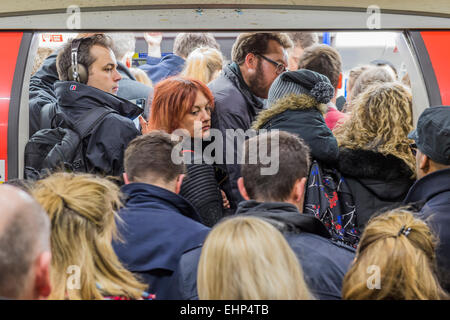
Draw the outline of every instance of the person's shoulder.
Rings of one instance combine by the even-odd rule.
[[[355,254],[355,249],[347,245],[334,242],[334,241],[312,233],[303,232],[301,233],[291,233],[286,236],[289,243],[295,248],[297,247],[302,249],[303,252],[307,252],[312,253],[317,256],[321,256],[325,259],[330,259],[335,260],[335,257],[340,257],[339,260],[348,261],[352,260]]]
[[[214,97],[215,103],[215,108],[219,109],[226,108],[228,112],[233,110],[237,113],[242,113],[242,107],[247,108],[247,103],[243,95],[239,89],[227,78],[225,76],[221,76],[212,82],[208,85],[212,92]]]
[[[208,86],[213,93],[214,95],[219,94],[224,95],[224,94],[240,92],[239,90],[231,80],[222,72],[217,78],[208,84]]]
[[[150,93],[152,88],[138,81],[128,78],[122,78],[119,82],[119,87],[118,96],[124,98],[128,100],[140,98],[144,98],[147,99],[149,94]]]

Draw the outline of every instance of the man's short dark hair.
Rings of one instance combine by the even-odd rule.
[[[291,193],[296,181],[301,178],[308,177],[310,164],[310,153],[309,148],[303,139],[284,131],[270,131],[247,140],[244,145],[245,159],[245,163],[241,165],[241,174],[244,180],[245,187],[248,194],[251,199],[261,198],[274,201],[283,201],[287,199]],[[272,139],[278,139],[279,155],[278,172],[273,175],[261,175],[261,168],[269,166],[261,162],[259,156],[256,164],[249,164],[249,144],[254,143],[258,143],[258,153],[261,143],[267,144],[267,153],[272,154]]]
[[[245,57],[250,53],[256,53],[263,54],[267,53],[267,49],[269,41],[273,40],[277,42],[285,49],[291,48],[293,45],[292,41],[286,33],[243,33],[238,36],[232,48],[232,59],[236,64],[241,65],[245,62]]]
[[[137,137],[131,141],[125,151],[124,160],[124,167],[130,181],[131,182],[136,180],[136,178],[149,176],[155,179],[163,179],[166,183],[173,181],[179,175],[185,173],[185,168],[184,164],[177,164],[173,162],[171,157],[173,149],[177,143],[171,140],[171,136],[163,131],[156,130],[147,134]]]
[[[314,71],[322,74],[328,77],[330,81],[334,88],[338,88],[337,87],[339,83],[339,78],[342,68],[342,60],[339,52],[335,49],[327,45],[323,44],[319,44],[312,46],[305,49],[300,59],[299,65],[299,69],[306,69]]]
[[[304,49],[308,48],[309,47],[318,43],[318,37],[317,33],[313,32],[292,32],[287,34],[289,35],[289,36],[293,42],[295,47],[299,46]]]
[[[207,47],[214,48],[220,51],[220,47],[214,37],[212,33],[180,33],[175,37],[173,49],[174,54],[182,57],[187,58],[192,51],[199,47]]]
[[[97,45],[109,49],[112,47],[112,40],[107,36],[103,34],[97,34],[87,37],[82,40],[78,49],[78,57],[77,62],[84,65],[89,70],[90,66],[95,62],[95,58],[91,54],[90,50],[92,46]],[[59,52],[56,61],[59,80],[64,81],[69,81],[68,72],[72,64],[71,59],[71,46],[74,39],[70,39]]]
[[[15,212],[8,212],[9,216],[0,228],[0,296],[15,299],[20,298],[24,290],[27,286],[28,275],[36,258],[44,251],[50,251],[50,222],[47,215],[37,202],[33,200],[25,203],[16,205]],[[27,195],[31,200],[31,196]]]

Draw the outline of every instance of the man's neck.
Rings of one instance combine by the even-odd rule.
[[[136,179],[130,182],[133,183],[143,183],[155,186],[169,191],[175,193],[175,188],[174,184],[168,183],[163,182],[160,178],[160,180],[148,179]]]
[[[300,213],[302,213],[303,209],[303,201],[300,203],[294,201],[289,199],[287,200],[277,200],[273,199],[261,198],[258,197],[254,199],[254,200],[261,203],[267,203],[274,202],[285,203],[293,205],[297,208]]]
[[[249,83],[247,73],[247,69],[246,71],[245,67],[237,65],[244,83],[249,87]]]

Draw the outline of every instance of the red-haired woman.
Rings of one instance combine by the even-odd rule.
[[[205,163],[203,152],[199,154],[195,148],[195,140],[203,142],[203,138],[208,138],[210,134],[211,118],[211,112],[214,107],[214,98],[208,87],[200,81],[188,78],[178,77],[172,77],[158,83],[155,87],[148,124],[141,117],[140,120],[143,134],[155,130],[163,130],[171,134],[176,130],[184,129],[191,139],[189,146],[183,149],[183,153],[191,153],[190,161],[187,165],[187,175],[184,179],[179,194],[190,201],[197,210],[204,224],[211,227],[224,216],[223,208],[229,208],[229,204],[224,193],[219,188],[219,169],[212,165]],[[201,162],[195,160],[201,156]]]

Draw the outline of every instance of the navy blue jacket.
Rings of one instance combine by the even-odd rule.
[[[151,80],[154,86],[159,82],[164,79],[178,74],[183,70],[185,60],[182,58],[174,54],[169,54],[160,59],[152,57],[147,57],[147,63],[138,67],[145,71]]]
[[[113,241],[113,247],[120,260],[130,271],[139,275],[149,286],[149,292],[156,293],[156,299],[164,296],[164,292],[167,288],[173,272],[176,268],[182,253],[202,243],[209,231],[207,227],[201,224],[197,213],[190,203],[180,196],[167,190],[153,185],[141,183],[132,183],[124,186],[120,189],[127,197],[125,208],[120,210],[119,215],[124,223],[118,223],[119,232],[125,242]]]
[[[421,209],[419,215],[427,221],[430,227],[435,233],[438,238],[438,245],[436,251],[436,255],[438,267],[438,277],[441,285],[450,293],[450,169],[442,169],[429,174],[416,181],[409,191],[404,201],[405,204],[417,203]]]
[[[353,248],[335,243],[330,240],[331,236],[322,222],[313,216],[300,213],[294,205],[279,202],[261,203],[252,200],[241,202],[236,213],[263,218],[276,227],[285,235],[287,241],[297,256],[303,269],[305,280],[309,288],[315,297],[322,300],[341,298],[342,281],[354,258],[355,252]],[[198,299],[196,285],[197,269],[202,247],[198,247],[183,254],[170,286],[170,293],[164,298],[173,299]]]

